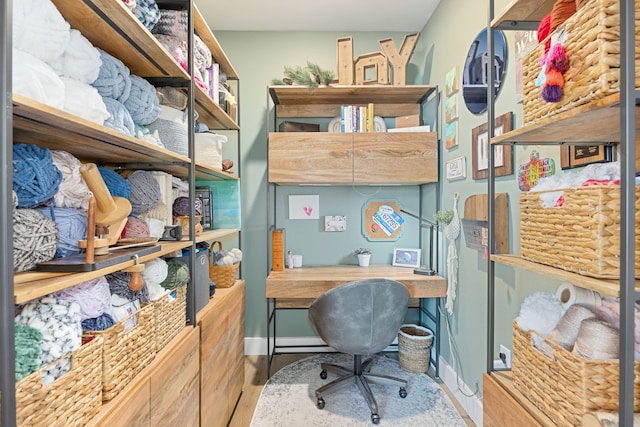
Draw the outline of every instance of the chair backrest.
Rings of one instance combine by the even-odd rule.
[[[382,279],[370,279],[360,281],[350,282],[327,291],[313,302],[309,310],[309,318],[317,334],[330,346],[340,352],[359,355],[375,354],[385,349],[397,336],[398,331],[405,318],[409,299],[409,292],[403,284],[392,280]]]

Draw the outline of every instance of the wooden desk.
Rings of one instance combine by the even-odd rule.
[[[280,309],[305,309],[318,297],[330,289],[352,281],[376,278],[382,278],[394,280],[404,284],[408,289],[413,302],[409,306],[419,308],[421,312],[433,320],[436,326],[436,356],[435,360],[436,376],[438,376],[437,360],[439,355],[439,316],[427,312],[422,308],[421,300],[427,298],[438,298],[446,296],[446,280],[440,276],[430,276],[414,274],[412,268],[398,267],[387,265],[371,265],[367,267],[362,267],[354,265],[335,265],[333,266],[309,266],[300,268],[286,269],[282,271],[272,271],[266,279],[266,294],[268,309],[268,326],[267,330],[268,352],[268,375],[270,375],[270,366],[273,355],[278,353],[277,348],[296,348],[296,346],[278,346],[276,330],[276,311]],[[273,345],[271,345],[271,330],[273,326]]]

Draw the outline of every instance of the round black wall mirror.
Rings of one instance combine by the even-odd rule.
[[[467,55],[463,71],[463,86],[462,91],[465,104],[471,113],[476,114],[480,114],[486,111],[487,107],[487,92],[488,68],[491,64],[495,70],[495,90],[496,98],[499,93],[502,86],[507,64],[507,54],[508,50],[504,33],[500,30],[494,31],[494,54],[493,61],[489,61],[489,56],[487,50],[487,30],[483,29],[478,35],[472,43]]]

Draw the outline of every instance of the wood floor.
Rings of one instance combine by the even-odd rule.
[[[245,356],[245,380],[242,394],[228,427],[249,427],[253,413],[259,399],[260,394],[267,380],[267,356]],[[274,373],[283,367],[298,360],[309,356],[309,354],[294,354],[292,355],[279,355],[274,357],[271,372]],[[475,424],[453,398],[450,398],[469,427],[475,427]],[[446,392],[451,396],[449,390],[443,385]]]

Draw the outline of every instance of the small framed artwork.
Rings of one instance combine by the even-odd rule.
[[[458,119],[458,115],[457,96],[450,96],[445,102],[445,119],[446,123],[450,123]]]
[[[458,180],[466,178],[466,156],[462,156],[457,158],[450,160],[446,162],[446,178],[450,181]]]
[[[472,178],[476,180],[488,178],[488,158],[489,148],[488,125],[485,123],[472,129]],[[494,171],[496,177],[509,175],[513,174],[512,146],[495,145],[494,150]],[[512,130],[512,126],[513,112],[508,112],[495,119],[494,136],[498,136],[503,134]]]
[[[609,162],[613,160],[613,147],[611,146],[600,145],[580,146],[571,146],[563,145],[560,149],[561,168],[564,170],[583,166],[594,163],[598,163]]]
[[[457,146],[458,146],[458,121],[454,121],[445,125],[444,134],[445,132],[445,145],[448,150]]]
[[[394,266],[406,267],[419,268],[421,260],[421,249],[403,248],[394,248],[392,264]]]
[[[289,219],[319,219],[319,195],[289,195]]]
[[[458,66],[454,66],[445,76],[445,95],[448,97],[458,92]]]

